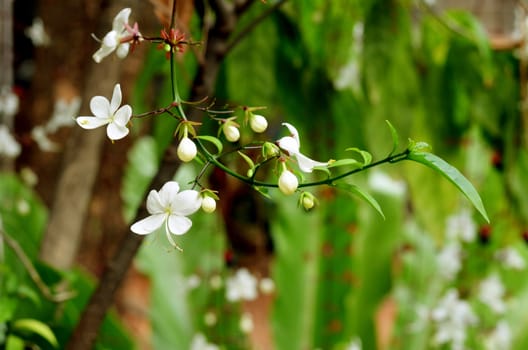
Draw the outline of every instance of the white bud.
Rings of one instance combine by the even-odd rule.
[[[240,133],[238,128],[234,125],[231,123],[226,123],[226,124],[223,129],[226,139],[230,142],[234,142],[238,141],[240,137]]]
[[[216,207],[216,200],[213,198],[209,196],[206,196],[202,198],[202,210],[207,213],[211,213],[215,211]]]
[[[274,292],[275,290],[275,285],[274,281],[270,278],[266,277],[266,278],[261,279],[259,285],[260,291],[264,294],[270,294]]]
[[[299,183],[297,178],[292,172],[288,170],[284,170],[279,178],[278,185],[278,186],[282,193],[286,195],[290,195],[294,193],[295,192],[297,188]]]
[[[261,115],[252,115],[250,118],[250,126],[253,131],[257,133],[261,133],[265,131],[267,129],[268,123],[265,117]]]
[[[183,137],[177,149],[177,154],[180,160],[184,162],[189,162],[193,160],[196,156],[197,154],[197,149],[195,143],[187,137]]]

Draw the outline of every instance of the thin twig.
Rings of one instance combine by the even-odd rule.
[[[32,280],[41,292],[44,297],[49,300],[56,303],[60,303],[72,298],[77,294],[72,291],[67,291],[59,293],[53,293],[49,287],[45,283],[40,276],[38,272],[31,261],[17,241],[10,237],[7,233],[0,229],[0,238],[2,238],[13,251],[21,262]]]

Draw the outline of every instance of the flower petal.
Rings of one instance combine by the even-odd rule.
[[[81,116],[75,119],[78,125],[85,129],[94,129],[101,126],[102,126],[109,123],[108,122],[110,121],[99,118],[90,116]]]
[[[292,135],[292,137],[296,140],[298,145],[300,145],[300,141],[297,129],[292,125],[288,123],[285,122],[281,124],[284,126],[286,126]]]
[[[311,173],[312,172],[314,167],[323,166],[327,166],[329,162],[321,162],[315,161],[300,153],[297,153],[295,156],[297,160],[299,167],[300,170],[307,173]]]
[[[112,51],[116,49],[119,44],[119,36],[117,31],[113,30],[109,32],[108,32],[103,39],[102,45],[107,47],[112,50]]]
[[[178,182],[174,181],[167,181],[162,187],[159,192],[160,200],[160,201],[165,209],[166,208],[170,206],[172,201],[177,195],[180,189]]]
[[[121,104],[122,99],[122,95],[121,91],[120,84],[116,84],[114,87],[112,97],[110,104],[110,110],[112,115],[115,113]]]
[[[171,205],[172,213],[179,215],[186,216],[190,215],[196,212],[201,206],[202,198],[198,192],[194,190],[186,190],[179,193],[174,197],[173,196]]]
[[[165,209],[163,204],[160,199],[158,192],[154,190],[151,190],[147,198],[146,204],[147,206],[147,211],[151,214],[155,214],[164,213]]]
[[[118,125],[118,124],[112,122],[108,124],[107,129],[107,135],[110,140],[118,140],[123,138],[128,135],[129,131],[128,127]]]
[[[100,118],[105,120],[109,119],[112,114],[109,101],[104,97],[102,96],[96,96],[91,99],[90,104],[90,109],[94,115],[95,117]]]
[[[127,56],[129,51],[130,45],[129,43],[123,43],[119,45],[118,45],[116,53],[117,56],[122,59],[126,57]]]
[[[174,215],[170,215],[168,219],[168,227],[170,232],[175,235],[182,235],[186,233],[192,226],[192,222],[189,218],[182,216]]]
[[[291,155],[296,155],[299,151],[299,143],[293,137],[287,136],[278,140],[277,143],[280,148],[286,151]]]
[[[125,29],[125,23],[128,23],[129,17],[131,13],[131,9],[129,8],[124,8],[114,17],[113,22],[112,29],[120,33],[121,32]]]
[[[114,47],[110,47],[103,45],[102,45],[99,50],[98,50],[94,53],[92,57],[96,63],[100,63],[101,62],[103,58],[107,56],[113,52],[115,48]]]
[[[130,119],[132,114],[132,110],[130,106],[128,105],[124,105],[115,112],[114,117],[114,123],[115,123],[121,126],[126,126]]]
[[[135,223],[131,227],[131,231],[137,234],[144,235],[149,234],[155,231],[162,226],[166,218],[167,214],[156,214],[150,216]]]

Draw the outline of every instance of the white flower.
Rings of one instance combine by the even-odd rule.
[[[294,193],[298,187],[298,180],[297,178],[291,171],[287,170],[283,170],[283,171],[280,176],[278,182],[278,186],[282,193],[286,195],[290,195]]]
[[[452,215],[447,219],[446,236],[452,239],[459,239],[466,242],[472,242],[476,235],[476,225],[471,215],[471,212],[467,209],[462,209],[458,214]]]
[[[92,55],[95,62],[100,63],[103,58],[115,51],[119,58],[123,58],[127,56],[130,46],[129,40],[131,35],[127,30],[128,22],[131,12],[131,8],[125,8],[116,15],[113,21],[112,30],[106,34],[102,41],[100,49]],[[141,35],[138,31],[136,34]]]
[[[216,207],[216,200],[213,198],[209,196],[205,196],[202,200],[202,210],[207,213],[211,213],[215,211]]]
[[[233,123],[227,122],[224,126],[223,131],[226,138],[229,142],[237,142],[240,138],[240,132],[237,126]]]
[[[194,142],[187,137],[183,137],[180,142],[177,149],[177,154],[179,159],[184,162],[189,162],[193,160],[196,156],[197,154],[197,148]]]
[[[241,316],[239,326],[241,330],[243,333],[247,334],[253,331],[254,327],[253,319],[249,313],[243,313]]]
[[[329,162],[321,162],[315,161],[300,153],[300,141],[297,130],[294,126],[288,123],[282,123],[282,125],[286,126],[290,132],[292,136],[287,136],[282,138],[277,141],[278,146],[285,151],[291,156],[295,157],[298,163],[300,170],[307,173],[311,173],[314,167],[323,166],[327,166]]]
[[[260,133],[264,132],[267,128],[268,127],[268,123],[265,117],[261,115],[253,114],[251,114],[250,119],[250,126],[252,130],[256,133]]]
[[[503,249],[496,252],[495,258],[503,263],[504,267],[507,268],[517,270],[522,270],[526,268],[526,263],[523,257],[516,249],[512,247],[508,247]]]
[[[431,311],[431,318],[435,323],[436,329],[432,339],[435,345],[451,344],[451,349],[463,349],[466,338],[467,327],[477,323],[478,319],[467,302],[459,299],[458,293],[455,289],[451,289],[446,292],[444,297],[440,300],[436,308]]]
[[[195,274],[191,274],[193,275],[188,276],[186,280],[186,284],[187,290],[192,290],[198,288],[201,283],[201,277]]]
[[[271,278],[267,277],[266,278],[262,278],[259,283],[259,287],[260,291],[264,294],[270,294],[274,292],[275,290],[275,284],[273,280]]]
[[[32,129],[31,134],[32,139],[34,140],[42,151],[50,152],[54,152],[60,150],[60,146],[56,143],[49,139],[44,126],[37,126]]]
[[[130,119],[133,111],[129,105],[120,106],[122,99],[122,95],[120,85],[116,84],[113,91],[111,102],[103,96],[96,96],[91,99],[90,104],[90,108],[94,116],[81,116],[76,119],[77,124],[85,129],[93,129],[107,124],[107,137],[112,140],[118,140],[123,138],[129,133],[129,129],[126,126]]]
[[[345,346],[345,350],[361,350],[362,348],[362,343],[360,338],[356,337],[355,337]]]
[[[52,133],[58,130],[59,128],[73,125],[75,122],[75,117],[78,113],[81,105],[81,98],[78,96],[73,97],[69,102],[62,98],[57,99],[54,104],[53,114],[51,118],[46,125],[47,132]]]
[[[19,155],[21,151],[21,147],[19,143],[15,139],[10,132],[6,125],[0,125],[0,155],[11,158],[15,158]]]
[[[444,277],[447,280],[453,280],[461,269],[462,263],[461,265],[462,250],[458,242],[452,242],[443,247],[441,251],[437,255],[436,259],[439,270],[440,275]]]
[[[212,290],[217,290],[221,288],[223,284],[222,276],[215,274],[210,278],[209,283],[211,287]]]
[[[36,16],[33,21],[32,25],[25,29],[25,35],[30,38],[34,46],[48,46],[51,40],[48,34],[46,33],[42,19]]]
[[[196,212],[201,207],[201,197],[197,191],[193,190],[186,190],[179,192],[180,188],[178,182],[170,181],[163,185],[159,192],[152,189],[147,198],[147,209],[150,216],[135,223],[131,227],[132,232],[142,235],[150,234],[155,231],[163,225],[165,225],[166,234],[169,241],[173,246],[177,247],[176,243],[172,240],[171,234],[178,235],[183,235],[192,227],[192,221],[187,216]]]
[[[231,302],[234,302],[242,300],[252,300],[256,299],[257,295],[257,280],[246,268],[242,268],[238,269],[236,273],[228,278],[226,284],[226,299]]]
[[[190,346],[190,350],[219,350],[220,348],[216,345],[208,342],[206,337],[201,333],[196,333],[193,338]]]
[[[4,117],[4,120],[8,120],[15,115],[18,111],[19,104],[19,100],[18,96],[14,93],[10,91],[5,91],[4,93],[0,92],[0,117]]]
[[[368,180],[369,187],[373,188],[372,189],[381,193],[396,197],[402,197],[406,191],[406,187],[404,181],[395,180],[391,177],[385,173],[380,171],[374,171],[369,175]]]
[[[493,350],[500,349],[505,350],[511,348],[512,337],[512,333],[509,324],[504,320],[502,320],[497,323],[495,327],[485,340],[485,345],[486,349]]]
[[[504,300],[505,289],[498,275],[495,274],[490,276],[481,282],[479,286],[478,297],[479,300],[486,305],[493,311],[498,314],[505,313],[506,307]]]

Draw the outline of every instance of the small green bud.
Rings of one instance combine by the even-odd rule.
[[[314,195],[309,192],[303,192],[300,197],[299,202],[299,203],[306,211],[310,211],[315,206],[316,202]]]
[[[279,155],[280,153],[278,146],[270,142],[265,142],[262,147],[262,156],[266,159],[274,157]]]

